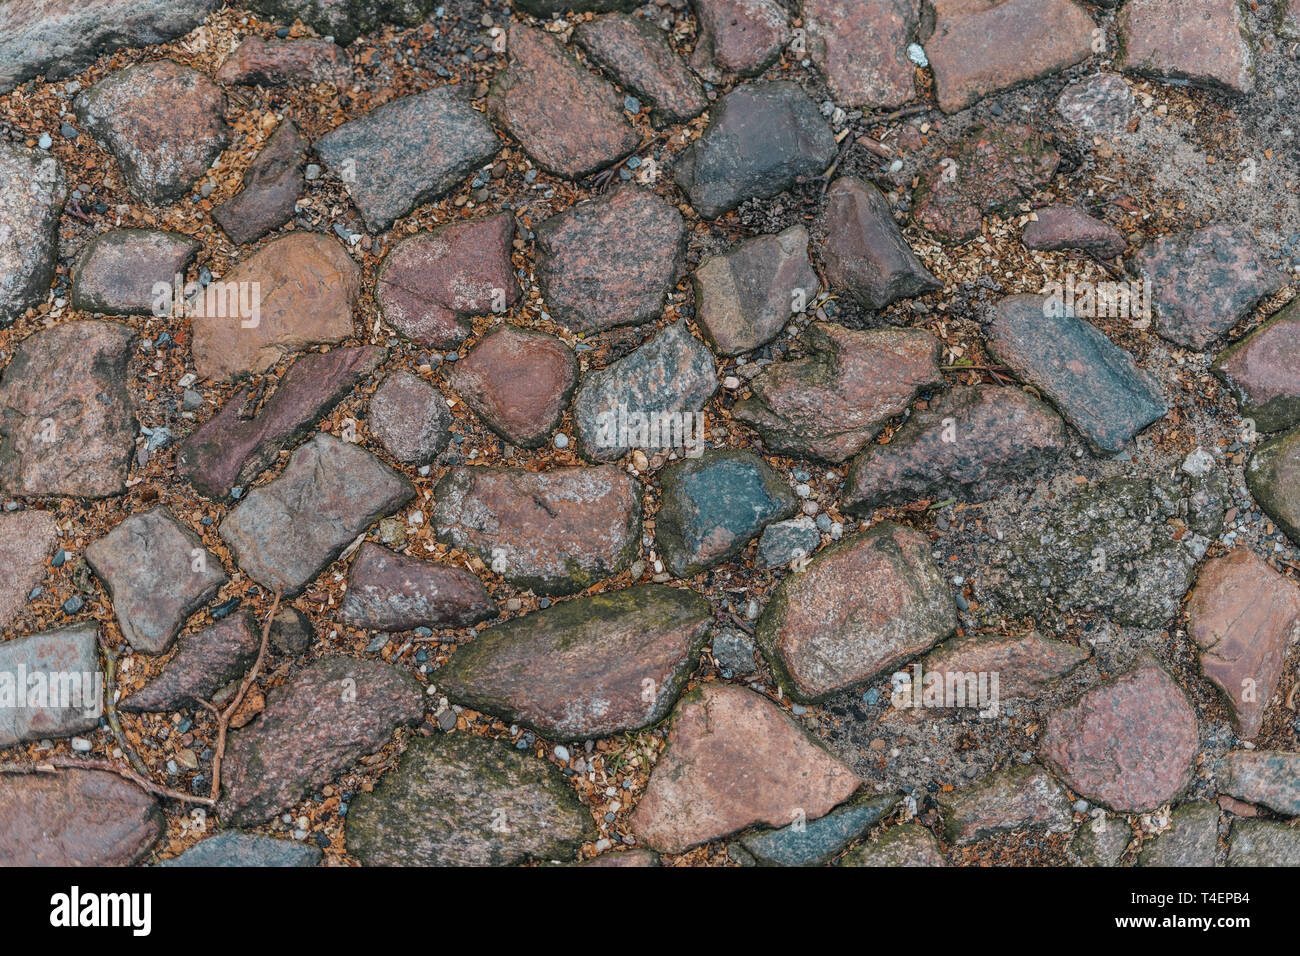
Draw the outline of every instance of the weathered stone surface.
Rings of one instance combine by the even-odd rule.
[[[907,408],[922,389],[940,384],[937,340],[928,331],[895,329],[860,331],[823,323],[810,324],[802,340],[808,356],[772,365],[751,381],[752,396],[733,406],[733,417],[757,430],[770,452],[837,462],[852,456],[878,434],[888,420]]]
[[[320,432],[312,440],[296,450],[279,478],[250,492],[222,522],[220,532],[240,567],[253,579],[268,587],[280,587],[291,597],[314,579],[351,541],[382,516],[392,513],[414,497],[415,492],[409,482],[363,449]]]
[[[62,737],[97,728],[104,705],[98,654],[98,627],[92,622],[3,641],[0,648],[0,749],[26,741]]]
[[[246,487],[265,469],[277,461],[280,451],[302,438],[331,409],[383,362],[387,350],[373,346],[337,348],[327,353],[308,353],[299,357],[281,379],[275,391],[252,418],[243,418],[243,409],[251,391],[246,387],[237,392],[215,416],[195,430],[181,445],[177,457],[177,474],[189,480],[201,493],[212,498],[226,497],[233,487]]]
[[[665,853],[681,853],[692,846],[736,832],[759,822],[777,828],[799,819],[816,820],[852,795],[862,782],[847,767],[820,747],[771,701],[746,689],[732,685],[706,684],[686,695],[673,713],[667,746],[653,770],[646,792],[630,818],[630,827],[640,843]]]
[[[959,845],[977,842],[1007,831],[1045,829],[1051,832],[1066,832],[1072,828],[1073,818],[1070,801],[1066,793],[1046,771],[1030,763],[993,773],[966,787],[951,793],[941,793],[937,798],[944,822],[944,832],[950,842]]]
[[[260,630],[244,611],[231,615],[199,631],[183,635],[176,641],[176,652],[153,679],[121,702],[120,709],[135,712],[157,712],[197,706],[199,701],[210,701],[214,694],[229,683],[242,677],[255,660],[260,646]]]
[[[0,378],[0,489],[6,494],[105,497],[120,494],[124,489],[137,431],[133,403],[127,388],[128,367],[135,336],[125,325],[104,321],[73,321],[38,331],[21,342]]]
[[[802,88],[786,80],[741,85],[726,95],[712,108],[710,121],[704,133],[681,154],[674,169],[675,182],[687,193],[691,204],[702,217],[713,220],[751,198],[771,198],[802,180],[821,175],[835,158],[837,147],[834,136],[819,110]]]
[[[1265,712],[1278,688],[1289,648],[1300,633],[1300,589],[1247,548],[1239,548],[1205,563],[1188,603],[1188,632],[1199,645],[1202,671],[1230,699],[1239,735],[1246,740],[1256,736],[1262,724]]]
[[[955,599],[931,559],[929,541],[917,532],[889,521],[821,551],[803,573],[785,578],[775,590],[758,623],[755,635],[787,692],[798,700],[815,701],[869,680],[913,656],[932,648],[957,628]]]
[[[415,725],[423,716],[423,687],[410,673],[382,662],[335,657],[318,660],[266,695],[266,707],[252,723],[231,733],[223,769],[223,794],[217,810],[223,822],[232,825],[255,825],[299,801],[309,788],[327,783],[361,757],[381,748],[400,725]]]
[[[1118,865],[1131,840],[1132,834],[1128,823],[1122,819],[1110,819],[1103,815],[1095,815],[1086,820],[1081,826],[1070,846],[1070,854],[1080,865],[1090,867],[1113,867]]]
[[[616,92],[609,84],[584,68],[556,39],[533,27],[514,22],[508,32],[509,67],[496,78],[489,95],[489,105],[499,121],[537,163],[549,171],[571,179],[587,176],[621,159],[636,148],[640,139],[621,110]]]
[[[1022,124],[996,127],[976,126],[968,130],[940,162],[923,173],[913,198],[913,220],[935,234],[943,242],[960,243],[980,235],[983,215],[1002,212],[1020,203],[1052,178],[1060,162],[1060,156],[1039,133]]]
[[[616,79],[621,86],[635,94],[652,108],[652,115],[657,122],[665,124],[685,122],[707,109],[708,102],[699,83],[669,44],[664,32],[647,20],[618,12],[577,24],[573,37],[593,62]]]
[[[434,8],[435,0],[250,0],[248,7],[263,15],[291,26],[295,19],[300,19],[322,36],[332,36],[345,45],[350,44],[357,38],[389,23],[405,26],[417,26]]]
[[[497,608],[478,578],[466,569],[435,564],[403,554],[396,553],[371,542],[365,542],[357,552],[349,571],[347,591],[339,612],[339,620],[352,626],[383,631],[403,631],[421,627],[466,627],[496,616]]]
[[[570,12],[581,13],[589,12],[602,13],[614,11],[630,11],[641,5],[636,0],[512,0],[513,7],[543,19],[549,19],[553,14]]]
[[[154,291],[155,282],[173,284],[202,246],[198,241],[178,233],[149,229],[116,229],[101,234],[87,244],[73,268],[71,300],[74,308],[83,311],[117,315],[146,314],[153,312],[159,298]],[[164,307],[170,307],[171,295],[163,297]]]
[[[313,867],[319,864],[323,856],[321,849],[313,844],[274,838],[260,834],[237,831],[226,831],[200,841],[177,856],[156,865],[164,867],[259,867]]]
[[[382,264],[377,277],[375,295],[386,323],[417,344],[438,347],[454,347],[466,338],[470,330],[468,316],[503,311],[519,300],[519,285],[514,276],[510,253],[515,227],[512,214],[503,213],[476,220],[448,224],[426,233],[418,233],[397,243]]]
[[[74,105],[83,128],[116,158],[131,195],[151,205],[164,206],[179,200],[207,170],[229,142],[229,131],[224,119],[225,95],[202,73],[169,60],[138,63],[108,75],[76,98]]]
[[[802,225],[795,225],[776,235],[765,235],[744,241],[725,253],[705,259],[696,269],[693,277],[697,322],[717,352],[729,356],[753,350],[769,342],[779,333],[793,313],[815,300],[820,283],[808,257],[808,233]]]
[[[1073,791],[1122,813],[1149,811],[1175,798],[1189,785],[1198,748],[1196,715],[1180,688],[1164,670],[1148,658],[1127,673],[1085,693],[1080,699],[1050,715],[1040,754]]]
[[[1187,234],[1161,238],[1139,252],[1135,258],[1134,267],[1144,278],[1150,280],[1158,329],[1166,339],[1189,348],[1204,348],[1246,316],[1262,299],[1279,291],[1287,282],[1284,273],[1267,261],[1259,247],[1246,232],[1221,222]]]
[[[400,370],[388,374],[370,400],[368,426],[386,450],[402,463],[422,465],[430,462],[445,449],[450,439],[451,413],[441,392],[418,375]]]
[[[203,296],[192,318],[194,364],[199,375],[219,382],[265,371],[286,354],[320,344],[336,344],[353,334],[352,313],[359,295],[360,269],[337,240],[320,234],[292,232],[265,245],[219,280],[227,292],[226,296]]]
[[[1232,751],[1220,762],[1217,772],[1220,791],[1250,803],[1262,805],[1280,814],[1291,816],[1300,815],[1300,753],[1257,751]]]
[[[1036,500],[1018,514],[1019,530],[1003,536],[1003,546],[994,552],[976,581],[976,596],[982,604],[995,605],[1003,615],[1043,619],[1058,615],[1100,613],[1122,626],[1158,628],[1172,620],[1192,583],[1195,566],[1222,528],[1227,491],[1221,475],[1214,472],[1203,478],[1130,478],[1122,475],[1096,481],[1048,502]]]
[[[9,3],[0,8],[0,94],[5,94],[28,79],[43,73],[48,80],[74,75],[92,64],[98,55],[124,47],[152,45],[178,37],[195,28],[219,3],[215,0],[40,0],[36,2]]]
[[[1139,867],[1214,867],[1217,855],[1218,843],[1219,809],[1214,803],[1198,802],[1185,805],[1172,812],[1168,829],[1143,842],[1137,861]]]
[[[434,677],[440,692],[454,702],[532,727],[544,737],[566,741],[604,737],[649,726],[666,716],[697,662],[712,616],[708,603],[693,591],[648,584],[567,601],[484,630],[470,644],[460,647]]]
[[[304,187],[304,166],[308,145],[291,120],[285,120],[268,139],[263,148],[253,160],[244,178],[242,191],[212,211],[213,218],[236,246],[249,243],[290,222]]]
[[[938,290],[943,287],[911,250],[893,217],[889,203],[875,186],[856,177],[842,177],[831,184],[827,194],[826,223],[827,235],[822,247],[822,257],[828,285],[834,290],[844,290],[867,309],[880,310],[900,299],[914,297]]]
[[[489,332],[464,358],[453,365],[447,375],[448,384],[493,431],[512,444],[527,448],[542,446],[558,426],[577,384],[578,365],[574,353],[560,338],[544,333],[504,323]]]
[[[143,789],[113,773],[77,769],[28,775],[0,774],[0,818],[6,824],[0,828],[0,867],[130,866],[144,858],[165,830],[165,822],[157,801]]]
[[[582,864],[584,867],[607,868],[656,867],[660,865],[658,854],[648,850],[629,850],[621,852],[610,852],[604,853]]]
[[[1009,637],[974,635],[955,639],[939,647],[922,660],[922,670],[928,679],[933,674],[947,681],[947,675],[998,674],[997,688],[999,699],[1033,699],[1086,660],[1089,655],[1085,648],[1041,637],[1037,632],[1018,637]]]
[[[1248,462],[1246,470],[1247,483],[1253,498],[1291,540],[1300,543],[1300,427],[1283,434],[1257,447]]]
[[[348,121],[314,142],[314,149],[328,167],[340,176],[371,231],[382,232],[418,206],[441,195],[492,158],[500,148],[500,141],[485,116],[473,108],[457,86],[440,86],[421,93],[389,101],[364,116]]]
[[[1253,420],[1258,433],[1271,433],[1300,424],[1300,377],[1294,373],[1300,366],[1300,302],[1293,301],[1253,332],[1221,353],[1213,369],[1235,395],[1243,417]]]
[[[1165,415],[1168,409],[1154,379],[1137,365],[1132,356],[1109,339],[1093,325],[1066,312],[1060,300],[1046,295],[1017,295],[1002,299],[993,308],[986,336],[987,346],[1022,380],[1037,387],[1098,454],[1113,455],[1123,450],[1142,430]]]
[[[1076,248],[1092,252],[1104,259],[1111,259],[1123,253],[1127,245],[1125,238],[1114,226],[1096,219],[1074,206],[1057,205],[1035,209],[1033,220],[1027,224],[1022,234],[1022,242],[1030,249],[1051,251]]]
[[[314,638],[314,632],[309,617],[291,605],[278,612],[272,620],[270,635],[271,646],[282,653],[293,656],[304,653],[311,645]]]
[[[1252,820],[1233,821],[1226,864],[1231,867],[1300,867],[1300,830],[1280,822]]]
[[[714,635],[710,649],[713,657],[719,667],[734,674],[747,674],[756,671],[756,647],[749,635],[735,628],[723,628]]]
[[[269,39],[248,35],[226,59],[216,74],[217,83],[272,87],[327,83],[341,89],[351,81],[352,69],[343,50],[335,44],[321,39],[307,38],[283,40]]]
[[[938,104],[945,113],[955,113],[992,93],[1060,71],[1089,57],[1096,24],[1083,8],[1067,0],[933,0],[936,18],[934,33],[924,45],[934,74]]]
[[[43,301],[54,278],[58,252],[58,226],[67,193],[62,167],[56,159],[40,151],[6,143],[0,145],[0,328],[8,325],[27,310]],[[8,59],[0,55],[0,72]],[[0,21],[6,12],[0,9]]]
[[[574,467],[535,472],[512,468],[462,467],[451,469],[435,487],[433,515],[439,541],[474,552],[515,586],[545,594],[573,594],[627,568],[639,548],[641,509],[640,483],[610,466],[592,468]]]
[[[706,449],[699,458],[688,458],[672,464],[662,472],[660,505],[656,518],[656,545],[667,569],[681,579],[734,558],[770,521],[792,517],[798,507],[797,499],[779,473],[753,452],[734,449]]]
[[[1120,12],[1117,19],[1121,49],[1120,68],[1160,79],[1179,81],[1246,94],[1254,93],[1255,69],[1254,57],[1238,0],[1130,0]]]
[[[812,517],[802,516],[797,518],[770,524],[764,529],[759,543],[758,556],[762,567],[775,567],[787,565],[796,560],[812,554],[821,545],[821,535]]]
[[[838,103],[868,109],[899,107],[914,97],[914,67],[906,55],[906,48],[919,22],[919,0],[808,0],[802,5],[810,55],[827,80]]]
[[[590,333],[621,325],[635,325],[657,318],[675,281],[685,249],[686,231],[681,212],[648,190],[626,184],[606,194],[579,203],[542,223],[537,229],[537,279],[551,314],[560,322],[579,332]]]
[[[750,76],[761,72],[776,59],[789,36],[789,21],[783,8],[774,0],[692,0],[699,23],[699,37],[693,61],[698,71],[710,65],[727,72]]]
[[[54,549],[58,539],[57,520],[52,512],[29,509],[11,513],[0,513],[0,628],[6,628],[22,609],[30,593],[45,577],[45,561]]]
[[[123,636],[137,651],[159,654],[167,649],[187,617],[208,602],[228,580],[217,557],[205,549],[195,533],[177,521],[167,508],[160,506],[148,512],[132,515],[86,547],[86,560],[108,589]]]
[[[703,435],[703,418],[700,411],[718,388],[715,360],[708,347],[693,337],[683,321],[662,330],[625,357],[584,376],[574,399],[573,416],[581,451],[589,460],[615,461],[634,447],[649,450],[694,446]]]
[[[1135,110],[1135,98],[1126,80],[1118,74],[1102,72],[1066,86],[1058,98],[1055,109],[1066,120],[1084,132],[1112,136],[1127,129]]]
[[[825,865],[849,844],[861,836],[897,804],[899,794],[889,794],[882,796],[860,797],[816,820],[791,825],[779,830],[756,833],[741,838],[741,844],[762,865],[774,866],[811,867]]]
[[[556,768],[545,762],[512,750],[507,743],[457,733],[414,740],[395,769],[384,775],[372,793],[358,795],[346,819],[346,840],[349,853],[368,866],[512,866],[528,860],[572,859],[582,844],[596,837],[591,815]]]
[[[923,827],[912,822],[890,828],[874,840],[864,843],[850,851],[840,862],[840,866],[859,867],[933,867],[946,866],[946,861],[933,834]]]

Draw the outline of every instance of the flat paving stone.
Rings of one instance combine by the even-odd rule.
[[[1271,750],[1235,751],[1226,755],[1218,765],[1217,772],[1220,791],[1249,803],[1262,805],[1282,815],[1291,816],[1300,815],[1300,753]]]
[[[1138,367],[1132,356],[1114,343],[1092,324],[1068,314],[1059,301],[1044,295],[1017,295],[1000,300],[993,308],[986,334],[987,347],[1022,380],[1037,387],[1098,454],[1114,455],[1122,451],[1141,431],[1168,413],[1168,408],[1153,377]]]
[[[640,844],[665,853],[681,853],[693,846],[737,832],[758,823],[777,828],[800,819],[816,820],[853,795],[862,780],[811,738],[770,700],[743,687],[706,683],[683,697],[671,719],[667,746],[654,767],[646,791],[631,816],[630,828]]]
[[[1258,432],[1266,434],[1290,428],[1300,423],[1300,377],[1293,373],[1300,364],[1300,303],[1293,301],[1253,332],[1218,355],[1213,370],[1234,394],[1243,417],[1253,421]]]
[[[247,612],[233,614],[197,631],[181,635],[177,640],[175,652],[155,677],[120,703],[119,708],[132,712],[169,712],[185,707],[198,707],[200,701],[211,701],[214,694],[231,682],[240,679],[256,659],[260,646],[260,629]]]
[[[929,540],[911,529],[885,521],[866,532],[850,537],[819,552],[804,572],[785,578],[775,589],[757,624],[755,636],[787,694],[800,701],[816,702],[877,677],[911,657],[928,650],[953,633],[958,625],[954,596],[931,558]]]
[[[1217,805],[1209,802],[1196,802],[1179,807],[1170,815],[1169,829],[1143,841],[1136,865],[1143,867],[1212,867],[1216,865],[1220,811]]]
[[[149,511],[131,515],[105,535],[87,545],[86,560],[108,590],[123,637],[136,651],[156,654],[165,652],[188,616],[206,604],[229,580],[218,557],[206,549],[196,533],[180,523],[164,505]]]
[[[1070,845],[1070,853],[1073,860],[1086,867],[1118,867],[1132,839],[1132,833],[1127,822],[1100,815],[1091,817],[1084,822]]]
[[[486,117],[475,109],[457,86],[441,86],[424,92],[392,100],[358,118],[350,120],[315,141],[313,148],[328,168],[341,178],[371,232],[382,232],[417,207],[438,198],[494,157],[502,144]]]
[[[352,81],[352,68],[343,50],[336,44],[322,39],[306,38],[280,40],[248,35],[225,60],[215,76],[219,84],[271,87],[283,87],[327,83],[342,89]]]
[[[290,120],[285,120],[277,128],[254,159],[244,177],[242,191],[212,210],[212,216],[234,244],[241,245],[255,241],[286,224],[292,219],[305,186],[305,161],[309,145]]]
[[[124,492],[137,432],[134,404],[128,389],[128,363],[134,351],[135,335],[127,326],[107,321],[72,321],[35,332],[20,343],[0,376],[0,492],[21,496],[72,496],[98,498],[115,496]]]
[[[915,66],[907,57],[906,48],[913,38],[920,20],[920,3],[916,0],[809,0],[802,6],[808,49],[812,59],[824,76],[837,102],[843,105],[871,109],[899,107],[915,98]]]
[[[1117,64],[1124,70],[1159,79],[1247,94],[1255,91],[1255,57],[1240,5],[1236,0],[1131,0],[1120,11],[1117,18],[1121,56]]]
[[[709,103],[700,84],[669,43],[665,32],[645,19],[620,13],[613,13],[580,23],[575,27],[573,37],[589,59],[652,108],[652,117],[660,124],[682,123],[698,115],[706,109]]]
[[[165,206],[182,199],[211,166],[231,140],[224,117],[226,97],[204,74],[170,60],[157,60],[136,64],[110,74],[77,97],[73,104],[82,128],[116,159],[131,195],[152,206]]]
[[[842,858],[839,865],[850,867],[939,867],[948,865],[932,832],[917,824],[905,823],[888,829],[878,837],[856,847]]]
[[[216,811],[225,825],[254,826],[298,802],[313,788],[328,783],[363,756],[372,753],[388,742],[397,727],[416,725],[423,717],[424,687],[408,672],[380,661],[329,657],[317,660],[268,693],[264,710],[252,723],[231,733],[222,773],[223,792]]]
[[[162,867],[259,867],[313,867],[318,865],[323,857],[323,850],[313,844],[280,839],[254,833],[232,830],[202,840],[175,857],[157,864]]]
[[[686,243],[686,228],[681,212],[647,189],[625,184],[601,196],[580,202],[543,222],[536,228],[536,274],[543,298],[553,318],[577,332],[592,333],[619,326],[640,324],[658,318],[680,270]]]
[[[771,198],[802,181],[822,175],[837,153],[836,138],[815,104],[799,86],[788,80],[743,84],[721,98],[710,111],[710,122],[702,135],[679,155],[673,177],[701,217],[715,219],[751,198]]]
[[[321,432],[294,452],[280,477],[249,492],[221,523],[220,533],[240,568],[259,583],[272,588],[282,588],[287,596],[295,596],[341,553],[347,545],[381,517],[393,513],[416,496],[411,483],[363,449]]]
[[[598,738],[638,730],[662,720],[677,699],[698,659],[713,616],[705,599],[691,591],[652,583],[570,600],[488,628],[467,645],[460,646],[434,677],[440,692],[455,703],[531,727],[546,738],[566,741]]]
[[[460,467],[449,470],[435,488],[432,516],[440,542],[473,552],[518,588],[550,595],[572,594],[627,569],[639,549],[641,522],[641,485],[611,466],[557,468],[543,473],[504,467]]]
[[[99,629],[94,621],[21,637],[13,637],[0,643],[0,748],[7,748],[23,742],[51,738],[63,738],[98,728],[104,709],[104,689],[99,663]]]
[[[1060,641],[1050,640],[1032,632],[1025,635],[1013,637],[974,635],[956,638],[940,646],[924,657],[921,663],[922,672],[928,680],[932,676],[944,681],[945,688],[954,679],[968,684],[968,675],[997,675],[996,691],[999,699],[1035,699],[1089,658],[1087,649]]]
[[[466,569],[436,564],[382,547],[372,542],[364,542],[353,559],[349,572],[347,590],[338,614],[338,620],[355,627],[391,632],[412,630],[418,627],[468,627],[497,615],[497,607],[477,577]]]
[[[46,561],[54,551],[58,540],[57,520],[52,512],[30,509],[8,513],[0,513],[0,628],[6,628],[23,609],[32,590],[44,580],[46,572]]]
[[[42,151],[4,142],[0,147],[0,329],[24,314],[26,310],[43,302],[55,276],[59,248],[58,227],[67,195],[67,188],[62,167],[58,160]],[[7,15],[0,9],[0,19]]]
[[[949,793],[941,793],[938,798],[946,839],[955,845],[971,844],[1010,831],[1043,830],[1050,832],[1068,832],[1073,826],[1073,814],[1069,797],[1056,781],[1040,766],[1026,764],[987,775],[970,785]]]
[[[695,0],[693,5],[699,22],[699,36],[693,62],[698,72],[710,66],[729,73],[751,76],[761,72],[776,59],[789,38],[789,21],[785,10],[774,0]]]
[[[938,368],[938,342],[929,331],[892,329],[860,331],[826,323],[813,323],[800,338],[807,356],[772,364],[750,382],[751,396],[733,405],[733,417],[757,430],[768,452],[837,463],[856,454],[882,430],[887,421],[907,408],[923,388],[938,386],[943,381]]]
[[[450,440],[451,413],[441,392],[420,376],[402,369],[388,373],[370,400],[368,427],[386,451],[402,463],[420,465],[429,463],[446,448]]]
[[[1246,479],[1251,495],[1261,508],[1292,541],[1300,543],[1300,427],[1276,437],[1256,447],[1246,466]]]
[[[590,811],[580,803],[571,786],[553,765],[512,749],[507,743],[458,733],[414,739],[395,768],[383,776],[372,793],[357,795],[347,817],[345,829],[348,852],[367,866],[513,866],[531,860],[573,860],[582,844],[597,838]]]
[[[1125,251],[1128,243],[1118,229],[1091,216],[1074,206],[1056,205],[1035,210],[1033,220],[1027,224],[1022,234],[1022,241],[1027,248],[1050,251],[1076,248],[1091,252],[1104,259],[1112,259]]]
[[[201,243],[180,233],[151,229],[116,229],[97,235],[84,249],[73,268],[71,300],[74,308],[82,311],[114,315],[146,315],[154,312],[159,298],[154,289],[156,283],[174,284],[201,248]]]
[[[1300,831],[1282,822],[1255,820],[1237,820],[1232,823],[1226,865],[1230,867],[1300,867]]]

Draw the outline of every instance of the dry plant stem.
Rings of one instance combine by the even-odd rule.
[[[91,758],[80,759],[76,758],[56,757],[34,764],[0,763],[0,774],[9,773],[28,774],[51,773],[64,769],[79,769],[96,770],[113,773],[130,781],[154,795],[182,802],[211,806],[216,802],[212,798],[200,797],[166,788],[156,784],[140,774],[110,761]]]
[[[110,647],[101,634],[99,640],[106,660],[105,671],[105,709],[109,724],[118,746],[136,772],[136,773],[147,777],[148,771],[142,760],[129,745],[120,723],[115,703],[118,654]]]

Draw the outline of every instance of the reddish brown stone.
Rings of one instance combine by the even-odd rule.
[[[788,577],[776,588],[757,626],[756,637],[788,693],[800,700],[815,701],[869,680],[933,646],[953,632],[957,625],[956,606],[951,592],[931,559],[929,539],[908,528],[887,521],[867,531],[821,551],[803,573]]]
[[[1300,300],[1294,300],[1252,333],[1221,353],[1215,363],[1214,370],[1232,389],[1244,416],[1251,419],[1260,433],[1269,433],[1289,428],[1300,423],[1300,375],[1295,374],[1300,365]]]
[[[1046,771],[1035,765],[1022,765],[986,776],[968,787],[938,797],[944,821],[944,832],[950,842],[961,845],[977,842],[1007,831],[1045,829],[1051,832],[1068,832],[1073,826],[1073,814],[1068,796]]]
[[[200,376],[220,382],[265,371],[286,354],[320,344],[336,344],[353,334],[352,314],[360,291],[360,269],[338,241],[316,233],[292,232],[264,246],[222,278],[214,281],[207,290],[224,286],[224,297],[209,291],[201,299],[192,318],[194,364]],[[255,311],[242,309],[244,303],[257,304]]]
[[[934,650],[921,661],[923,675],[944,675],[953,674],[998,674],[998,694],[1001,699],[1034,699],[1059,679],[1081,664],[1089,655],[1086,649],[1059,641],[1045,639],[1035,632],[1020,637],[974,636],[955,639]]]
[[[856,453],[878,433],[888,419],[906,409],[922,388],[937,385],[943,380],[937,366],[939,344],[932,334],[919,330],[886,330],[858,331],[824,323],[814,323],[801,340],[809,356],[771,366],[751,382],[753,396],[735,404],[734,417],[758,430],[769,452],[838,462]]]
[[[747,76],[762,72],[779,54],[789,35],[789,25],[786,13],[775,0],[695,0],[694,6],[699,22],[699,36],[693,62],[698,71],[712,64],[721,70]]]
[[[1205,563],[1188,602],[1188,631],[1201,649],[1201,667],[1207,677],[1223,691],[1232,704],[1236,726],[1241,737],[1248,740],[1258,733],[1268,706],[1279,685],[1289,648],[1300,632],[1300,589],[1247,548],[1239,548]]]
[[[429,463],[446,447],[450,439],[449,429],[452,418],[445,399],[439,390],[418,376],[407,371],[396,371],[387,375],[370,400],[368,427],[388,452],[403,463],[420,465]]]
[[[706,600],[692,591],[651,584],[569,600],[484,630],[470,644],[460,647],[435,677],[440,691],[455,703],[530,726],[544,737],[557,740],[584,740],[637,730],[661,720],[671,708],[696,664],[713,615]]]
[[[622,852],[610,852],[604,853],[584,863],[584,867],[603,868],[656,867],[660,865],[658,855],[652,851],[644,850],[631,850]]]
[[[1051,716],[1041,746],[1042,756],[1074,791],[1119,812],[1145,812],[1177,797],[1189,785],[1199,744],[1195,713],[1175,681],[1157,664],[1147,658],[1128,673],[1095,688]]]
[[[690,119],[707,109],[708,102],[698,81],[670,46],[664,31],[642,18],[615,13],[577,24],[573,36],[592,61],[616,78],[620,85],[634,93],[652,107],[652,114],[659,123],[679,123]]]
[[[536,472],[510,468],[462,467],[451,469],[436,486],[433,515],[439,541],[474,552],[515,586],[545,594],[572,594],[622,571],[631,563],[640,545],[641,492],[639,483],[610,465],[592,468],[575,467]]]
[[[354,627],[386,631],[405,631],[420,627],[467,627],[497,615],[496,606],[477,577],[465,569],[435,564],[403,554],[399,554],[367,541],[357,552],[349,571],[348,586],[338,619]]]
[[[1216,769],[1221,790],[1236,798],[1264,806],[1282,815],[1291,816],[1300,815],[1300,752],[1260,751],[1234,751],[1227,754]]]
[[[509,67],[495,81],[488,102],[500,122],[539,165],[556,174],[573,179],[593,173],[621,159],[637,147],[639,138],[619,107],[617,94],[612,87],[580,65],[554,38],[535,28],[515,22],[508,32]]]
[[[1051,206],[1035,210],[1033,220],[1027,224],[1022,234],[1022,241],[1027,248],[1050,251],[1077,248],[1092,252],[1104,259],[1110,259],[1123,253],[1127,244],[1122,233],[1114,227],[1090,216],[1073,206]]]
[[[217,83],[277,87],[304,84],[328,83],[342,89],[351,81],[352,69],[342,48],[328,41],[310,38],[283,40],[270,40],[250,35],[228,56],[216,75]]]
[[[29,510],[0,514],[0,628],[6,628],[24,606],[28,595],[45,577],[45,562],[53,550],[58,538],[57,522],[52,511]]]
[[[997,127],[976,126],[969,129],[940,162],[922,174],[913,198],[913,219],[946,242],[964,242],[980,234],[983,214],[1000,212],[1021,202],[1036,189],[1051,180],[1060,162],[1060,156],[1042,136],[1027,126],[1013,125]]]
[[[906,55],[906,49],[919,21],[919,0],[805,0],[803,11],[811,57],[826,78],[837,102],[866,109],[891,108],[903,105],[915,96],[914,82],[915,68]]]
[[[448,374],[448,383],[475,413],[508,442],[527,448],[541,447],[559,424],[575,388],[577,379],[577,361],[572,351],[562,340],[544,333],[504,324],[489,332]]]
[[[467,316],[504,311],[519,299],[519,285],[514,276],[510,256],[515,227],[513,217],[508,212],[477,220],[443,226],[427,233],[419,233],[398,243],[385,259],[377,275],[375,296],[387,324],[418,344],[444,348],[457,346],[469,333]]]
[[[936,16],[934,34],[924,45],[934,74],[938,102],[944,113],[954,113],[997,91],[1055,73],[1089,57],[1096,25],[1083,8],[1067,0],[944,0],[933,0]]]
[[[799,819],[815,820],[850,797],[862,781],[846,766],[820,747],[770,700],[746,689],[731,685],[707,684],[686,695],[673,714],[667,747],[653,770],[646,792],[630,818],[630,827],[640,843],[664,853],[681,853],[695,845],[728,835],[757,823],[779,828]]]
[[[244,178],[241,192],[212,211],[213,217],[234,243],[240,245],[254,241],[291,220],[304,186],[303,168],[308,144],[291,121],[285,120],[268,139],[261,152],[255,157]]]
[[[247,612],[234,614],[196,632],[183,635],[177,640],[175,653],[153,679],[121,702],[121,709],[134,712],[157,712],[197,706],[199,701],[209,701],[216,692],[229,683],[241,677],[256,658],[260,645],[260,631]]]
[[[0,867],[128,866],[141,861],[164,832],[165,822],[156,799],[134,784],[111,772],[75,769],[49,773],[0,775],[0,857]]]
[[[1194,85],[1225,89],[1246,95],[1255,91],[1255,63],[1238,0],[1130,0],[1117,16],[1122,55],[1119,64],[1126,70],[1162,79],[1186,81]]]
[[[325,414],[382,363],[387,353],[382,347],[342,347],[323,354],[311,353],[299,357],[279,382],[274,393],[250,419],[242,416],[250,391],[246,386],[236,393],[218,413],[192,433],[182,444],[177,455],[177,474],[191,482],[201,493],[214,498],[227,496],[233,486],[246,487],[260,473],[276,461],[280,452],[302,437]]]
[[[648,190],[627,184],[597,198],[581,202],[544,222],[537,229],[537,279],[548,307],[557,320],[578,332],[595,332],[616,326],[638,324],[657,318],[676,279],[686,242],[686,226],[678,210]]]
[[[148,229],[121,229],[102,233],[89,243],[79,256],[73,270],[72,307],[82,311],[117,315],[148,314],[154,311],[159,299],[154,290],[155,283],[173,284],[202,246],[198,241],[178,233]],[[164,307],[171,297],[163,297]]]

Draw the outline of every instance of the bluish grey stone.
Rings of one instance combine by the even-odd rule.
[[[761,566],[770,568],[784,566],[799,558],[809,556],[816,551],[821,542],[821,535],[813,519],[805,516],[770,524],[765,528],[759,542],[758,557]]]
[[[884,816],[899,800],[899,794],[863,798],[841,807],[818,819],[801,824],[792,824],[782,829],[758,833],[742,838],[741,843],[761,865],[811,867],[825,865],[850,843],[857,839]]]
[[[226,831],[199,842],[176,857],[159,863],[160,867],[312,867],[318,865],[323,855],[320,848],[312,844],[289,841],[241,831]]]

